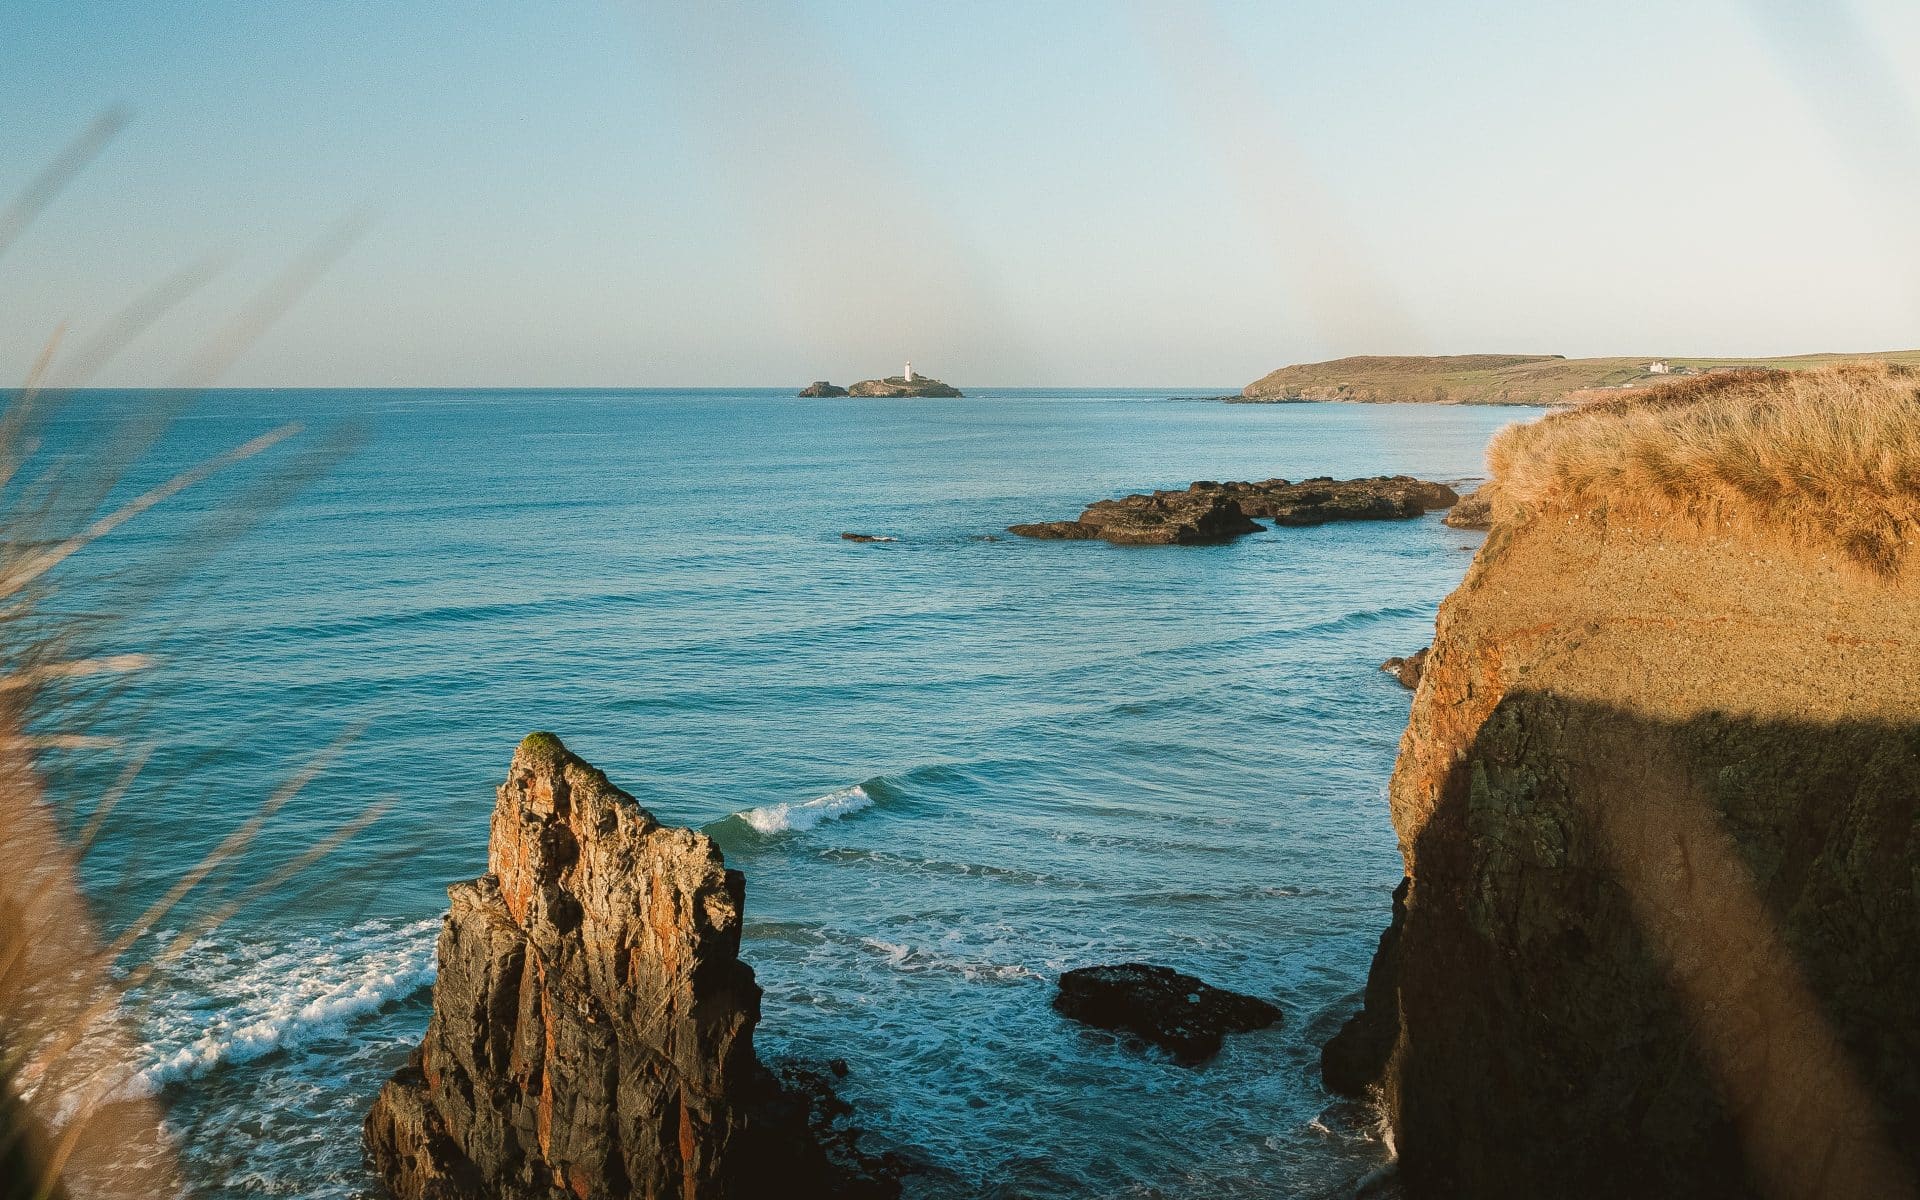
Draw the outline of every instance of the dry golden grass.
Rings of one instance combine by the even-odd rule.
[[[1503,431],[1488,448],[1496,521],[1523,519],[1527,513],[1553,510],[1645,512],[1719,524],[1732,522],[1819,549],[1834,549],[1882,576],[1898,574],[1920,533],[1920,369],[1872,361],[1809,371],[1737,371],[1700,376],[1559,412]]]
[[[51,337],[22,387],[0,395],[0,1197],[39,1200],[139,1199],[186,1195],[162,1101],[135,1084],[144,1061],[131,1020],[138,990],[169,987],[167,971],[199,941],[248,905],[271,901],[291,882],[379,817],[386,805],[374,804],[249,886],[208,887],[215,874],[269,834],[268,821],[318,774],[351,733],[299,771],[129,924],[115,931],[102,928],[80,883],[79,863],[141,779],[145,756],[135,749],[117,783],[94,798],[84,825],[73,807],[50,798],[43,756],[48,750],[128,752],[121,739],[95,733],[103,687],[154,664],[145,653],[99,653],[114,619],[174,585],[345,454],[350,437],[257,469],[255,482],[114,592],[125,610],[79,618],[48,605],[75,569],[68,562],[137,517],[215,474],[261,455],[300,430],[287,425],[203,461],[131,498],[113,498],[127,473],[190,400],[281,314],[344,249],[361,225],[344,222],[293,262],[193,356],[177,390],[157,395],[140,415],[70,455],[43,457],[38,425],[130,340],[206,280],[204,263],[179,273],[116,316],[76,353],[62,357],[62,334]],[[126,120],[118,110],[104,114],[0,213],[0,256]],[[111,549],[96,569],[113,575]],[[176,931],[163,939],[149,938],[162,924]]]

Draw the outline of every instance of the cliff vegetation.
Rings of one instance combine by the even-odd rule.
[[[1883,574],[1897,570],[1920,531],[1920,369],[1891,363],[1860,363],[1803,372],[1741,371],[1684,379],[1650,391],[1584,406],[1506,429],[1489,448],[1489,465],[1496,481],[1489,498],[1508,513],[1605,509],[1722,523],[1736,521],[1819,548],[1831,548]]]

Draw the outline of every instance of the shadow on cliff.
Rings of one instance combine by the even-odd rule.
[[[1920,722],[1817,724],[1706,714],[1677,724],[1547,693],[1508,694],[1449,770],[1431,819],[1415,834],[1404,928],[1382,951],[1398,954],[1399,1041],[1385,1082],[1410,1196],[1911,1196],[1920,1152],[1920,1002]]]

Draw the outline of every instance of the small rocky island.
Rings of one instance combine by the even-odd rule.
[[[965,393],[936,379],[916,375],[911,377],[899,376],[858,382],[850,388],[848,394],[854,397],[874,397],[895,398],[914,397],[937,398],[961,398]]]
[[[1014,525],[1007,530],[1022,537],[1061,540],[1102,540],[1121,545],[1216,544],[1264,529],[1253,518],[1267,518],[1277,526],[1311,526],[1335,521],[1407,519],[1452,506],[1460,497],[1447,486],[1402,475],[1337,481],[1325,476],[1296,483],[1282,479],[1248,482],[1197,481],[1184,490],[1164,490],[1099,501],[1087,507],[1077,519]]]
[[[900,375],[861,381],[848,388],[841,388],[826,380],[816,381],[797,394],[802,398],[851,397],[862,398],[960,398],[965,394],[941,381],[918,373],[909,360]]]

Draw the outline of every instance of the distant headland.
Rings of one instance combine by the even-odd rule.
[[[1274,403],[1324,401],[1506,405],[1550,405],[1588,398],[1588,393],[1607,393],[1664,381],[1675,376],[1739,369],[1807,370],[1849,361],[1876,360],[1920,366],[1920,350],[1865,354],[1817,354],[1770,358],[1572,358],[1550,355],[1361,356],[1281,368],[1246,386],[1239,396],[1226,398],[1231,403]]]
[[[858,382],[849,388],[842,388],[827,381],[816,381],[797,394],[803,398],[840,397],[910,397],[955,398],[964,397],[963,392],[941,381],[917,373],[909,360],[901,375]]]

